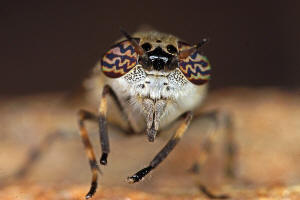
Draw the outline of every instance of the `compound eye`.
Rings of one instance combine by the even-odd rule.
[[[146,51],[150,51],[152,47],[153,46],[149,43],[144,43],[142,46],[142,48]]]
[[[180,60],[179,64],[179,68],[180,70],[185,76],[189,81],[196,85],[200,85],[206,83],[210,78],[211,70],[210,65],[206,57],[201,55],[196,51],[185,59]]]
[[[172,54],[177,53],[177,50],[175,46],[171,45],[167,45],[167,51]]]
[[[101,68],[103,73],[107,76],[111,78],[118,78],[124,75],[136,66],[137,62],[138,56],[133,47],[130,41],[126,40],[115,45],[105,54],[104,55],[101,60]]]

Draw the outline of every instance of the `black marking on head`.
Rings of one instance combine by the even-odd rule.
[[[152,64],[154,70],[155,70],[159,71],[164,69],[164,67],[170,64],[172,59],[174,56],[170,54],[165,52],[161,47],[156,47],[153,51],[147,52],[147,55]]]
[[[169,53],[174,54],[178,52],[176,47],[172,45],[167,45],[167,49]]]
[[[161,43],[163,41],[159,40],[156,40],[157,43]]]
[[[146,51],[150,51],[152,47],[153,46],[149,43],[143,43],[145,44],[141,45],[144,50]]]

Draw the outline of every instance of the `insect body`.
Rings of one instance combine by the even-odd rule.
[[[105,54],[101,61],[101,68],[105,75],[110,78],[107,82],[115,92],[118,97],[123,100],[129,99],[130,104],[128,105],[133,110],[144,111],[136,114],[143,114],[146,119],[148,137],[150,141],[154,140],[155,135],[159,128],[161,120],[164,126],[171,122],[181,114],[192,109],[200,103],[206,93],[206,83],[210,76],[210,66],[206,58],[198,53],[197,48],[179,41],[179,39],[173,36],[155,32],[148,33],[139,33],[135,34],[136,39],[130,37],[126,40],[117,44]]]
[[[195,107],[199,106],[206,95],[207,83],[210,78],[210,74],[211,70],[207,58],[201,55],[197,50],[207,41],[204,39],[197,45],[190,45],[182,41],[178,38],[172,35],[156,32],[140,32],[136,33],[131,36],[124,31],[122,31],[126,37],[114,45],[103,55],[99,67],[105,76],[99,109],[99,117],[89,112],[81,110],[79,122],[80,131],[90,162],[93,175],[91,187],[86,197],[89,198],[94,194],[97,186],[97,171],[99,170],[84,124],[84,120],[91,120],[98,121],[99,125],[100,139],[102,150],[102,155],[99,162],[104,165],[107,164],[107,158],[110,150],[107,129],[107,112],[110,112],[107,106],[107,96],[110,95],[117,105],[121,113],[125,116],[129,125],[127,131],[131,131],[135,133],[146,132],[149,141],[153,142],[159,130],[177,119],[183,121],[169,141],[150,163],[147,167],[139,171],[127,179],[129,183],[138,182],[161,162],[166,158],[168,154],[175,146],[186,130],[193,116],[192,111]],[[92,78],[97,80],[98,74]]]

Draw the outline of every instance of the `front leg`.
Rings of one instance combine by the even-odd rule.
[[[100,142],[102,150],[102,155],[99,162],[103,165],[107,165],[107,157],[110,150],[109,146],[109,142],[107,128],[107,121],[106,117],[107,111],[107,95],[110,95],[115,102],[118,107],[121,114],[126,115],[121,105],[119,100],[116,95],[113,91],[109,85],[105,85],[103,90],[99,108],[99,116],[96,115],[87,111],[81,110],[79,112],[79,122],[80,134],[89,160],[92,173],[92,180],[90,189],[86,196],[86,199],[91,198],[94,194],[96,192],[97,184],[98,172],[100,172],[100,169],[97,164],[91,142],[90,142],[87,131],[84,124],[84,121],[89,120],[98,122],[99,126]],[[128,121],[129,126],[129,130],[132,130],[130,122]]]
[[[107,97],[110,96],[118,108],[121,114],[128,124],[129,129],[125,131],[129,133],[134,133],[133,127],[126,112],[125,111],[119,99],[116,94],[113,90],[109,85],[105,85],[103,89],[103,90],[100,102],[99,111],[99,121],[98,119],[99,127],[99,131],[100,141],[102,153],[100,160],[100,164],[105,165],[107,164],[107,158],[110,151],[109,141],[107,127]]]
[[[151,171],[161,163],[174,148],[181,138],[185,132],[189,125],[192,119],[193,114],[189,111],[181,115],[180,118],[183,118],[183,121],[175,133],[168,142],[163,148],[154,158],[146,168],[144,168],[136,173],[132,176],[127,178],[128,183],[134,183],[139,181]]]
[[[92,180],[89,192],[86,195],[86,199],[88,199],[92,197],[96,191],[97,187],[98,172],[100,172],[100,168],[98,166],[96,161],[95,156],[92,145],[90,141],[86,127],[84,122],[88,120],[95,121],[97,120],[97,116],[92,113],[89,112],[84,110],[80,110],[78,114],[79,118],[78,122],[79,126],[80,135],[82,139],[86,153],[88,157],[92,174]]]

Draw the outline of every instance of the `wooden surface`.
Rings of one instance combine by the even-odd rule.
[[[205,185],[217,194],[228,194],[233,199],[300,199],[300,95],[299,91],[284,91],[270,88],[260,89],[231,88],[213,92],[207,100],[204,110],[220,109],[233,114],[235,133],[238,147],[237,176],[235,180],[227,179],[223,172],[224,156],[222,130],[217,139],[215,147],[206,164],[201,170],[199,174],[193,174],[188,171],[200,153],[202,141],[212,124],[203,120],[194,122],[182,140],[166,160],[140,183],[130,185],[125,182],[126,177],[146,166],[153,157],[167,141],[171,133],[162,134],[153,144],[148,142],[145,135],[135,136],[127,136],[114,129],[110,129],[111,143],[111,152],[107,166],[100,168],[104,174],[100,176],[98,189],[94,199],[206,199],[197,186],[201,183]],[[33,96],[14,98],[0,97],[0,140],[0,176],[1,182],[0,199],[82,199],[88,190],[90,181],[90,174],[89,167],[77,129],[76,118],[77,108],[90,108],[82,103],[72,104],[66,100],[64,94],[45,94]],[[65,136],[55,142],[44,155],[33,167],[27,176],[21,180],[7,183],[8,177],[22,166],[30,149],[40,144],[45,136],[59,132]],[[99,158],[100,151],[96,125],[88,124],[97,156]]]

